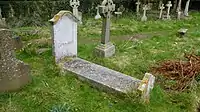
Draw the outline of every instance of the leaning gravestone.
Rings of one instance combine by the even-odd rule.
[[[101,44],[96,47],[95,50],[95,54],[100,57],[110,57],[115,54],[115,46],[111,43],[109,37],[110,39],[110,22],[111,14],[115,9],[115,5],[112,0],[104,0],[99,8],[100,13],[103,19],[103,23],[102,32]]]
[[[29,82],[31,81],[31,79],[29,75],[29,66],[21,61],[16,59],[14,53],[14,49],[12,36],[10,31],[7,27],[4,20],[0,19],[0,68],[1,66],[0,73],[0,92],[3,92],[14,91],[21,88],[21,87],[25,85]]]

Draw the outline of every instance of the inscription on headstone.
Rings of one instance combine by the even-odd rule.
[[[115,5],[112,0],[104,0],[99,8],[100,13],[103,19],[102,35],[101,39],[101,43],[100,45],[96,47],[95,52],[97,56],[104,57],[108,57],[112,56],[115,52],[115,47],[110,41],[110,22],[111,14],[115,9]]]
[[[79,20],[69,11],[61,11],[53,17],[50,21],[51,23],[52,21],[53,28],[52,26],[53,42],[53,51],[55,58],[55,60],[58,64],[58,62],[66,57],[76,57],[77,55],[77,22],[79,22]]]

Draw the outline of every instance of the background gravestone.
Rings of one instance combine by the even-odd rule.
[[[4,92],[13,91],[19,89],[30,81],[31,79],[29,75],[29,66],[25,64],[21,61],[16,59],[14,53],[14,49],[12,36],[10,31],[8,30],[4,20],[0,19],[0,68],[0,92]]]

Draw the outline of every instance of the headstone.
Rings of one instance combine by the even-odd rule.
[[[13,8],[11,4],[9,4],[10,9],[9,14],[10,19],[11,18],[14,17],[14,13],[15,13]]]
[[[144,13],[143,11],[143,18],[142,16],[141,21],[147,21],[146,10],[147,12],[148,8],[147,5],[144,5],[143,9]]]
[[[177,12],[182,10],[181,9],[182,0],[179,0],[179,2],[177,8]]]
[[[170,9],[172,6],[171,1],[168,1],[168,4],[165,5],[168,7],[167,12],[167,19],[171,19],[170,14]]]
[[[189,6],[190,0],[187,0],[185,8],[184,13],[185,16],[189,16],[188,12],[189,8]]]
[[[183,36],[187,33],[188,29],[182,28],[178,30],[178,33],[180,38],[185,37]]]
[[[63,11],[65,10],[61,11],[53,17],[50,21],[51,23],[52,21],[53,28],[52,26],[53,42],[53,51],[55,58],[55,60],[57,63],[66,57],[76,57],[77,55],[77,22],[79,22],[79,19],[73,15],[70,11]]]
[[[151,90],[153,89],[155,80],[155,76],[151,75],[153,74],[147,73],[146,73],[138,88],[139,92],[140,90],[142,94],[142,98],[143,102],[148,103],[149,103],[150,95]]]
[[[78,7],[80,6],[80,1],[78,0],[70,0],[70,5],[73,9],[73,13],[76,18],[78,18],[80,23],[82,24],[82,17],[82,13],[78,11]],[[79,15],[80,13],[81,15]]]
[[[96,7],[97,11],[97,16],[96,14],[95,19],[100,19],[101,17],[100,13],[99,12],[99,5]]]
[[[4,18],[2,16],[2,11],[0,7],[0,19]]]
[[[165,8],[163,3],[160,7],[160,12],[159,19],[162,19],[163,12],[163,8],[164,10]]]
[[[121,14],[122,16],[122,14],[125,10],[125,9],[122,4],[117,10],[117,12],[114,12],[116,16],[117,20]]]
[[[103,19],[102,35],[101,40],[101,44],[96,47],[95,50],[96,55],[102,57],[109,57],[113,55],[114,55],[115,51],[115,47],[110,41],[110,22],[111,14],[115,9],[115,5],[112,0],[104,0],[99,8],[100,13]]]
[[[19,89],[31,81],[31,77],[29,76],[30,70],[29,66],[16,58],[14,53],[14,49],[12,36],[10,31],[5,24],[1,24],[5,22],[1,22],[0,23],[0,68],[1,66],[0,73],[0,92],[6,92],[15,91]],[[0,21],[2,21],[2,19],[0,19]]]
[[[138,0],[136,3],[137,7],[136,5],[136,13],[138,17],[140,14],[140,6],[141,2]]]

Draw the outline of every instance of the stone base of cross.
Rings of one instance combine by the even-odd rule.
[[[114,55],[115,53],[115,46],[110,42],[106,44],[101,44],[96,47],[95,50],[95,55],[101,57],[110,57]]]

